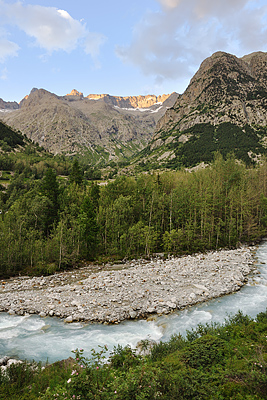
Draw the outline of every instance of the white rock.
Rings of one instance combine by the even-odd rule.
[[[130,318],[134,319],[135,317],[136,319],[137,314],[138,313],[132,310],[129,312]]]
[[[171,302],[166,302],[166,304],[169,308],[174,309],[176,308],[176,304],[175,304]]]
[[[73,317],[71,316],[67,316],[69,317],[65,318],[64,322],[67,323],[72,323],[73,321]]]
[[[20,364],[23,362],[21,360],[11,359],[10,358],[7,362],[7,367],[9,367],[13,364]]]
[[[167,313],[177,308],[182,308],[199,301],[204,301],[208,298],[215,297],[237,290],[244,284],[244,274],[253,270],[252,253],[251,249],[243,251],[238,250],[216,251],[208,253],[169,259],[163,262],[157,259],[149,261],[132,261],[123,270],[95,272],[92,276],[89,271],[87,276],[84,280],[85,272],[78,271],[55,275],[50,277],[19,279],[8,282],[0,294],[0,310],[9,310],[10,315],[28,312],[36,315],[41,310],[47,311],[48,315],[63,318],[69,315],[66,319],[70,322],[77,319],[100,322],[117,322],[129,318],[143,317],[148,313]],[[73,283],[65,284],[70,277]],[[47,316],[44,311],[40,316]]]
[[[208,290],[205,286],[197,284],[194,284],[192,285],[199,289],[203,290],[205,292],[209,291]]]
[[[47,316],[48,315],[44,312],[40,312],[39,315],[39,316],[43,318]]]

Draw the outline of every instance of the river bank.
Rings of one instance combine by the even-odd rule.
[[[0,281],[0,311],[18,315],[37,314],[42,317],[53,316],[64,318],[65,322],[84,321],[107,323],[118,323],[126,319],[145,318],[151,318],[155,315],[161,315],[214,298],[237,291],[246,283],[248,274],[255,271],[253,255],[256,251],[256,247],[242,247],[234,250],[224,250],[164,260],[159,259],[150,261],[142,260],[134,261],[115,267],[111,270],[109,266],[104,267],[86,268],[60,273],[46,277],[22,277],[5,281]]]

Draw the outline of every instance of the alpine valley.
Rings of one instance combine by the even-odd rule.
[[[65,96],[59,96],[42,89],[35,89],[19,103],[0,101],[0,267],[0,400],[132,399],[191,400],[267,400],[267,343],[266,280],[267,244],[257,245],[267,234],[267,53],[258,52],[240,58],[219,51],[203,62],[184,93],[159,96],[118,97],[102,94],[85,96],[76,90]],[[47,361],[45,365],[18,361],[14,357]],[[76,355],[60,361],[70,349]],[[48,364],[49,352],[53,353],[55,364]],[[208,300],[224,295],[218,302]],[[244,290],[233,296],[246,283]]]

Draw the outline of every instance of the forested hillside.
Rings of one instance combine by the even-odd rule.
[[[251,168],[236,162],[234,157],[228,157],[226,161],[218,154],[211,167],[191,173],[182,171],[154,174],[144,174],[134,177],[120,177],[101,186],[94,182],[84,181],[84,174],[78,162],[74,161],[65,179],[59,175],[60,163],[46,166],[40,176],[34,176],[29,167],[28,174],[17,170],[6,189],[1,192],[0,208],[2,212],[0,219],[0,261],[1,275],[5,276],[21,273],[52,273],[59,269],[76,266],[83,262],[96,259],[100,261],[122,259],[126,257],[150,256],[154,253],[161,252],[176,254],[190,253],[223,247],[232,247],[241,242],[251,242],[265,235],[267,219],[267,163]]]

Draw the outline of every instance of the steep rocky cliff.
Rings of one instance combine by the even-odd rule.
[[[96,100],[94,101],[103,100],[107,104],[121,108],[127,108],[125,109],[132,108],[148,108],[160,104],[160,105],[164,102],[169,99],[170,103],[174,103],[171,99],[177,98],[177,94],[175,93],[170,94],[164,94],[160,96],[150,95],[129,96],[125,97],[117,96],[112,96],[108,94],[89,94],[86,98],[90,100]],[[70,93],[66,95],[68,98],[72,98],[74,99],[78,97],[80,98],[84,98],[83,93],[79,92],[74,88]]]
[[[95,94],[91,94],[86,97],[91,100],[96,100],[103,99],[105,103],[122,108],[147,108],[153,106],[157,104],[161,104],[167,100],[171,95],[154,96],[156,95],[138,96],[133,96],[123,97],[115,96],[111,96],[107,94],[101,94],[99,95]]]

